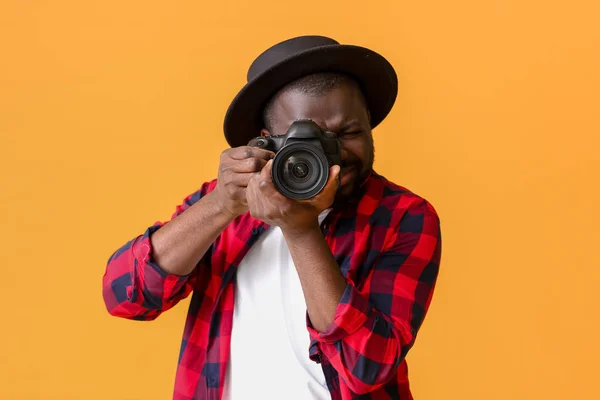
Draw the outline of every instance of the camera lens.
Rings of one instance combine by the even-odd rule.
[[[292,166],[292,172],[296,177],[301,179],[306,177],[308,175],[309,169],[308,165],[306,163],[302,162],[298,162]]]
[[[327,181],[329,173],[329,166],[327,158],[321,149],[307,143],[296,142],[285,146],[278,151],[273,162],[273,166],[272,173],[274,184],[279,191],[287,197],[298,200],[312,198],[321,191],[325,185]]]
[[[292,190],[300,190],[314,184],[315,175],[315,171],[318,171],[318,165],[315,161],[314,156],[303,151],[295,151],[283,162],[283,171],[282,181]]]

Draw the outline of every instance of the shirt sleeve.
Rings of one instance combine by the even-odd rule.
[[[423,199],[405,213],[394,232],[387,240],[360,290],[348,278],[346,288],[337,307],[332,324],[323,332],[316,331],[307,316],[308,327],[311,337],[317,343],[317,353],[310,357],[317,361],[323,354],[352,391],[358,394],[364,394],[375,390],[397,376],[398,367],[412,346],[429,307],[438,275],[441,253],[440,221],[433,207]]]
[[[181,300],[187,297],[193,289],[199,270],[205,262],[208,252],[190,274],[183,276],[168,274],[155,262],[152,256],[153,249],[150,239],[151,235],[167,223],[159,221],[148,227],[145,231],[122,246],[113,253],[108,260],[103,277],[103,296],[106,308],[111,315],[128,319],[139,320],[152,320],[156,318],[163,312],[173,307]],[[215,187],[217,181],[211,181],[203,184],[199,190],[187,196],[181,204],[177,206],[171,220],[177,217],[208,193]]]

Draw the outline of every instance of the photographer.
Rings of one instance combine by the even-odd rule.
[[[176,375],[174,399],[350,399],[362,394],[374,399],[411,399],[405,355],[413,345],[432,298],[440,262],[441,242],[439,218],[428,201],[374,172],[374,149],[372,131],[390,112],[397,94],[397,77],[391,65],[377,53],[362,47],[343,45],[321,36],[303,36],[279,43],[262,53],[249,68],[248,82],[232,102],[225,117],[224,134],[231,147],[222,153],[217,177],[186,198],[169,222],[158,222],[114,253],[109,259],[103,281],[105,303],[110,315],[137,320],[153,320],[193,292]]]

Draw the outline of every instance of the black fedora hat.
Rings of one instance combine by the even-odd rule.
[[[263,107],[276,92],[289,83],[304,76],[319,72],[340,72],[352,76],[360,85],[368,105],[371,116],[371,128],[375,127],[388,115],[396,99],[398,87],[397,76],[393,67],[384,57],[370,49],[353,45],[342,45],[335,40],[324,36],[300,36],[278,43],[266,50],[255,59],[248,71],[246,84],[233,99],[225,115],[224,122],[224,135],[231,148],[246,145],[250,139],[259,135],[263,127],[262,114]]]

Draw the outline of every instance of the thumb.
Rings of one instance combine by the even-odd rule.
[[[321,192],[317,195],[315,199],[310,201],[315,202],[318,204],[324,201],[328,202],[328,206],[330,205],[332,200],[340,185],[339,175],[340,173],[340,165],[335,165],[329,168],[329,172],[330,171],[328,180],[325,186]]]
[[[333,165],[330,169],[330,174],[329,181],[327,184],[328,187],[334,187],[336,191],[337,189],[340,185],[340,180],[339,178],[341,169],[339,165]]]
[[[272,169],[273,159],[270,159],[262,169],[261,172],[262,175],[266,177],[270,176]]]

